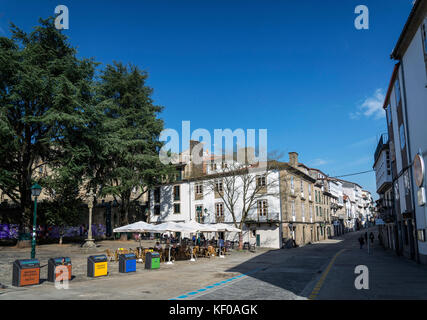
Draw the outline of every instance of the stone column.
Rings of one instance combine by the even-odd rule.
[[[92,237],[92,213],[94,197],[92,190],[90,190],[90,192],[88,196],[88,202],[89,216],[89,220],[88,237],[83,245],[83,247],[89,248],[96,247],[96,243],[95,245],[94,240]]]

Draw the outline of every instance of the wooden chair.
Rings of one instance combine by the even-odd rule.
[[[214,247],[212,246],[208,246],[207,251],[208,257],[210,258],[212,256],[216,256],[216,251]]]
[[[129,250],[127,249],[122,248],[118,248],[115,253],[115,261],[118,261],[118,256],[121,254],[125,254],[129,253]]]
[[[113,252],[112,253],[110,249],[106,249],[107,260],[111,262],[112,261],[115,259],[115,254]]]

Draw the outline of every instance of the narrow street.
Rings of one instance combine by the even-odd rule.
[[[347,234],[343,237],[318,244],[310,245],[296,249],[271,251],[234,268],[228,271],[240,272],[249,275],[244,278],[205,293],[198,294],[188,298],[199,299],[239,300],[256,299],[313,299],[317,300],[328,299],[423,299],[427,299],[427,267],[397,256],[392,252],[384,250],[379,244],[376,237],[370,256],[366,244],[361,251],[357,239],[364,231]],[[357,265],[367,265],[369,272],[369,290],[357,290],[353,284],[356,278],[355,269]],[[376,231],[374,227],[369,231]],[[324,275],[324,281],[320,280]],[[315,287],[321,288],[315,291]]]

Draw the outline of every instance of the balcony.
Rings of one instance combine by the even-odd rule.
[[[383,134],[378,144],[377,148],[375,152],[375,159],[374,168],[376,176],[376,183],[377,191],[379,194],[383,193],[392,182],[391,169],[390,157],[388,139],[387,135]]]
[[[258,215],[257,213],[249,214],[247,217],[245,222],[248,223],[259,223],[257,224],[264,223],[273,223],[280,222],[280,215],[278,212],[274,212],[270,213],[270,212],[266,214],[268,215]]]
[[[224,223],[224,216],[215,216],[215,223]]]
[[[388,134],[382,134],[379,140],[376,150],[374,154],[374,162],[376,162],[378,158],[378,157],[383,149],[386,148],[388,149],[388,145],[389,141],[388,138]]]

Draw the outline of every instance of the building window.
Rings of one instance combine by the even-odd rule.
[[[319,214],[321,218],[322,216],[322,207],[319,207]]]
[[[223,191],[223,185],[222,181],[218,180],[215,183],[215,191],[219,193],[222,193]]]
[[[389,125],[391,124],[392,120],[391,110],[391,106],[389,103],[386,109],[387,115],[387,120]]]
[[[309,209],[310,219],[312,223],[313,217],[313,206],[311,205],[310,204]]]
[[[409,174],[407,170],[406,172],[405,172],[403,177],[404,177],[405,193],[407,195],[409,195],[410,191],[410,185]]]
[[[201,205],[197,205],[196,207],[196,211],[197,221],[198,223],[202,223],[203,221],[203,206]]]
[[[305,206],[303,201],[301,204],[301,212],[303,223],[305,220]]]
[[[257,188],[261,188],[266,186],[266,178],[263,174],[263,176],[257,176],[256,178],[256,182]]]
[[[257,206],[258,214],[261,218],[261,216],[266,217],[268,213],[268,205],[267,200],[260,200],[257,202]]]
[[[217,203],[215,204],[216,212],[216,217],[219,218],[225,217],[224,216],[224,207],[223,203]]]
[[[397,76],[395,83],[395,89],[396,105],[398,106],[400,102],[401,98],[400,84],[399,79]]]
[[[160,205],[155,205],[154,208],[154,215],[160,215]]]
[[[203,195],[203,184],[196,184],[195,187],[195,191],[196,195],[201,196],[199,195]]]
[[[295,202],[293,199],[291,202],[291,214],[292,212],[293,221],[297,220],[296,219],[296,213],[295,206]]]
[[[291,192],[293,195],[294,191],[294,178],[292,175],[290,180],[291,184]]]
[[[405,146],[406,143],[405,138],[404,127],[403,123],[402,123],[399,129],[400,133],[400,139],[401,149],[403,150]]]
[[[311,200],[312,193],[311,190],[311,186],[312,185],[308,184],[308,188],[309,200]]]
[[[180,201],[180,186],[174,186],[174,191],[173,193],[174,197],[174,201]]]
[[[301,197],[304,197],[304,186],[302,178],[300,182]]]
[[[155,188],[154,193],[154,199],[155,203],[160,203],[160,188],[158,187],[159,188]]]
[[[217,168],[215,161],[214,163],[213,161],[210,165],[211,171],[215,171]]]
[[[318,207],[317,205],[316,208],[316,216],[319,216]]]
[[[176,181],[181,181],[182,179],[182,172],[181,168],[177,168],[177,173],[175,175]]]
[[[181,213],[180,210],[180,204],[174,204],[174,214],[177,214]]]
[[[395,199],[398,200],[399,200],[400,197],[399,192],[399,188],[398,181],[395,181],[394,187]]]

